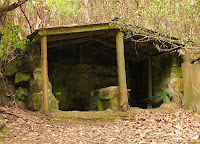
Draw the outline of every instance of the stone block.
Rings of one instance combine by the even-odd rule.
[[[16,102],[18,108],[25,110],[27,109],[27,105],[26,102],[22,101],[17,99]]]
[[[14,76],[17,72],[19,68],[18,67],[18,62],[16,61],[14,61],[10,63],[6,66],[6,70],[5,75],[8,76]]]
[[[48,99],[49,105],[49,109],[50,111],[54,111],[58,110],[58,103],[59,103],[57,99],[55,98],[52,92],[48,92],[49,100]]]
[[[17,97],[21,100],[23,101],[27,100],[28,92],[29,91],[25,88],[19,87],[17,91],[16,92]]]
[[[34,80],[30,80],[32,81],[29,81],[29,89],[30,93],[38,93],[42,91],[42,87],[43,86],[39,85],[38,81]]]
[[[38,100],[41,94],[41,100],[42,98],[42,69],[40,68],[36,68],[33,72],[33,78],[29,83],[29,89],[31,96],[30,94],[29,101],[29,108],[33,110],[37,110],[37,111],[41,109],[42,103],[41,101],[41,104]],[[52,92],[52,86],[50,82],[48,82],[48,92],[49,100],[48,98],[49,102],[49,110],[51,111],[58,110],[58,101],[54,96]],[[39,102],[38,104],[36,103]]]
[[[17,72],[15,76],[15,83],[25,82],[30,80],[31,79],[31,75],[26,73]]]
[[[109,97],[109,100],[101,100],[102,106],[104,110],[107,109],[115,110],[119,110],[120,109],[119,98],[119,90],[118,86],[111,86],[109,87],[108,87],[96,90],[91,93],[91,97]],[[98,105],[94,103],[96,101],[92,101],[90,105]]]
[[[35,111],[40,111],[42,108],[42,93],[34,93],[30,95],[29,99],[28,108]]]
[[[172,67],[171,70],[173,74],[180,78],[182,77],[182,71],[181,67]]]
[[[172,80],[172,85],[173,91],[177,92],[181,92],[182,91],[181,88],[181,80],[183,79],[176,77],[175,76]]]
[[[27,57],[22,57],[23,64],[19,69],[19,71],[25,72],[29,72],[34,70],[35,69],[39,67],[41,67],[41,56],[30,55]]]
[[[183,97],[183,93],[181,92],[175,92],[172,96],[172,102],[174,102],[178,104],[179,105],[181,105]]]

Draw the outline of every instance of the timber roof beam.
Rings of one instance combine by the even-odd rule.
[[[44,35],[48,36],[49,35],[67,34],[72,33],[77,33],[84,32],[95,31],[102,30],[117,29],[116,27],[112,26],[111,26],[107,23],[103,23],[105,24],[101,24],[85,25],[81,26],[65,27],[58,27],[46,28],[42,28],[38,30],[38,35],[42,36]]]
[[[113,43],[103,39],[99,38],[94,38],[95,41],[103,44],[108,46],[112,48],[116,48],[116,45]],[[139,56],[146,58],[150,58],[150,56],[145,54],[135,52],[129,49],[125,49],[125,53],[126,52]]]
[[[72,41],[72,40],[65,41],[59,42],[50,43],[48,44],[48,48],[58,47],[70,45],[77,44],[89,41],[92,41],[93,39],[93,38],[91,35],[90,37],[86,37],[77,39]]]
[[[95,31],[80,33],[76,33],[64,35],[58,35],[48,36],[48,39],[46,40],[51,41],[66,40],[70,39],[79,38],[90,36],[104,35],[105,34],[111,36],[115,36],[116,34],[116,32],[108,30],[104,30],[106,31]]]

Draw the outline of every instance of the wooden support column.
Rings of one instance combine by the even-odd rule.
[[[47,36],[42,36],[41,39],[41,55],[42,71],[42,83],[43,99],[43,110],[44,114],[48,114],[49,112],[48,97],[48,72],[47,57]]]
[[[120,102],[120,106],[122,111],[127,111],[128,109],[128,102],[127,89],[126,78],[125,63],[124,52],[124,48],[123,33],[119,31],[117,34],[116,39],[116,45],[117,61],[118,78],[119,92]]]
[[[150,57],[148,60],[148,97],[152,97],[152,62]],[[152,108],[152,102],[148,102],[147,104],[147,108]]]
[[[190,63],[190,52],[189,51],[185,51],[185,63]]]

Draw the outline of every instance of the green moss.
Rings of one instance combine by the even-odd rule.
[[[15,76],[15,83],[25,82],[30,80],[31,78],[30,74],[25,73],[17,72]]]
[[[28,44],[26,47],[25,53],[23,53],[21,58],[12,62],[7,65],[6,72],[6,76],[12,76],[19,71],[22,72],[30,72],[37,68],[37,67],[41,67],[41,63],[40,46],[38,44],[32,43],[33,44]]]
[[[34,80],[30,80],[32,81],[29,81],[29,89],[30,93],[38,93],[42,91],[42,87],[39,85],[38,81]]]
[[[181,67],[173,67],[171,68],[173,75],[174,73],[177,77],[181,78],[182,76],[182,71]]]
[[[22,64],[19,66],[18,70],[22,72],[30,72],[39,67],[41,67],[41,62],[40,47],[39,45],[35,43],[30,43],[32,44],[27,44],[26,47],[25,53],[23,55],[21,59]]]
[[[38,33],[40,35],[47,35],[58,34],[62,34],[81,32],[95,31],[100,30],[104,30],[113,29],[117,27],[111,26],[108,24],[97,24],[99,25],[95,24],[97,25],[91,25],[79,27],[68,27],[58,28],[46,29],[44,28],[39,30]]]
[[[98,112],[96,111],[83,112],[75,111],[69,111],[71,112],[63,111],[57,111],[50,114],[52,115],[49,116],[51,119],[56,118],[64,120],[81,121],[88,121],[92,122],[103,121],[112,121],[119,118],[124,119],[131,119],[135,117],[136,113],[136,112],[131,110],[131,111],[124,112],[118,111],[111,111],[107,110],[105,111]]]
[[[18,107],[19,108],[24,110],[27,109],[27,103],[23,101],[21,101],[17,99],[16,102],[16,103]]]
[[[4,135],[8,132],[6,127],[5,126],[5,122],[1,121],[0,122],[0,139],[4,139],[6,137],[2,136]]]
[[[29,99],[29,108],[33,110],[40,110],[42,106],[42,72],[41,68],[36,68],[33,72],[33,78],[30,82],[29,80],[29,90],[30,94]],[[52,93],[52,86],[50,82],[48,82],[48,92],[49,100],[48,98],[49,102],[49,110],[52,111],[58,110],[58,101],[54,96]]]
[[[40,45],[36,43],[30,43],[26,45],[26,51],[31,55],[38,55],[39,56],[41,52],[40,51]]]
[[[112,114],[108,113],[110,114],[99,114],[98,116],[94,116],[90,117],[90,116],[86,118],[85,117],[77,116],[67,116],[65,115],[61,116],[57,116],[55,117],[63,120],[67,120],[80,121],[89,121],[87,120],[95,122],[98,121],[113,121],[117,119],[117,118],[126,119],[134,118],[135,114],[136,113],[131,114],[131,115],[126,113],[124,114],[118,113],[120,114]]]
[[[35,93],[33,94],[29,97],[29,101],[28,108],[32,110],[37,111],[41,110],[42,106],[42,93]]]
[[[40,67],[41,67],[41,56],[40,55],[36,56],[29,56],[31,55],[24,57],[22,59],[23,63],[24,61],[23,66],[22,66],[18,69],[23,72],[28,72],[32,71],[37,68]]]
[[[49,96],[49,110],[52,111],[58,110],[58,101],[50,91]]]
[[[19,68],[18,67],[18,62],[16,61],[14,61],[10,63],[6,66],[6,71],[5,75],[7,76],[11,76],[15,75],[15,72],[16,74]]]
[[[40,68],[36,68],[33,72],[33,76],[34,80],[38,82],[39,85],[41,85],[42,81],[42,69]]]
[[[183,80],[184,79],[180,78],[180,91],[183,92]]]
[[[16,94],[19,99],[23,101],[27,100],[28,92],[26,88],[19,87],[17,91],[16,90]]]

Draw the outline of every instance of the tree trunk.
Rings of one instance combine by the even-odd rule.
[[[14,23],[15,25],[19,25],[19,18],[18,18],[20,14],[19,15],[20,11],[19,7],[15,9],[14,12],[15,16],[14,19]],[[23,38],[21,32],[19,30],[19,37],[21,41]]]

